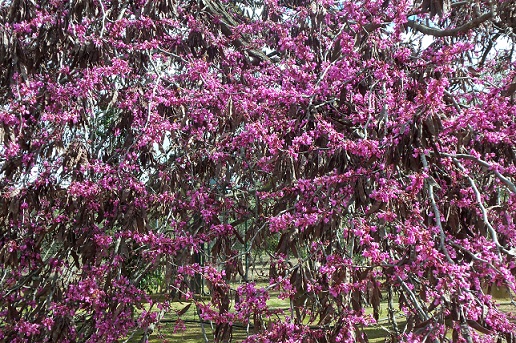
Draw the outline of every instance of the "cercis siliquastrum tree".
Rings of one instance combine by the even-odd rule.
[[[365,328],[384,316],[391,341],[514,341],[514,326],[488,293],[493,286],[515,292],[516,126],[514,49],[516,8],[512,1],[216,1],[14,0],[0,2],[0,340],[12,342],[109,342],[131,336],[135,330],[146,339],[153,325],[169,311],[167,300],[192,299],[201,318],[215,323],[215,341],[229,341],[234,323],[250,327],[247,342],[366,342]],[[236,275],[245,281],[242,260],[270,251],[268,286],[232,282]],[[150,275],[160,275],[166,300],[152,300],[143,281]],[[276,294],[290,301],[290,309],[279,313],[265,302]],[[200,281],[207,284],[210,300],[198,296]]]

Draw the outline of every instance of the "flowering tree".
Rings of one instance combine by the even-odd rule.
[[[143,329],[145,341],[150,329],[169,309],[168,299],[191,299],[201,318],[216,323],[214,341],[230,341],[234,322],[254,327],[246,342],[366,342],[365,327],[379,320],[381,299],[386,303],[390,341],[515,341],[515,326],[488,293],[495,285],[516,292],[516,186],[515,55],[516,6],[513,1],[493,0],[354,1],[250,0],[218,1],[14,0],[0,3],[0,340],[8,342],[112,342]],[[276,242],[270,259],[269,284],[262,288],[251,282],[231,283],[244,259],[272,242]],[[143,282],[153,272],[162,270],[168,298],[159,302],[151,300]],[[272,291],[289,300],[291,309],[280,315],[266,305]],[[199,276],[208,283],[210,302],[197,297]]]

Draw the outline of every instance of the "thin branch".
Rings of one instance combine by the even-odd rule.
[[[104,4],[103,4],[102,0],[99,0],[100,5],[102,13],[101,29],[100,34],[100,38],[102,39],[104,35],[105,29],[105,22],[107,15],[106,11],[105,10]]]
[[[452,154],[442,153],[440,154],[447,157],[451,157],[453,159],[465,159],[477,162],[479,164],[487,168],[493,172],[497,178],[501,181],[509,188],[511,192],[516,194],[516,185],[503,175],[495,169],[493,169],[493,166],[488,163],[488,162],[469,154]]]
[[[437,184],[435,180],[430,176],[426,180],[427,188],[432,207],[434,213],[435,221],[440,232],[440,247],[441,251],[445,254],[446,258],[449,262],[453,264],[453,261],[450,256],[445,245],[445,239],[446,239],[443,228],[441,219],[441,215],[435,200],[434,188]],[[423,153],[421,157],[424,169],[428,169],[428,163],[425,155]]]
[[[473,260],[481,262],[486,264],[495,271],[501,275],[503,275],[501,271],[497,268],[489,261],[486,260],[479,257],[473,252],[456,243],[450,241],[449,244],[454,247],[468,254]]]
[[[397,278],[403,288],[408,295],[417,313],[420,320],[425,321],[429,320],[429,316],[427,312],[421,306],[418,301],[416,296],[415,295],[405,282],[406,281],[402,280],[398,275]]]
[[[209,340],[206,333],[205,325],[205,321],[201,320],[201,313],[199,307],[196,307],[197,314],[199,318],[199,321],[201,328],[202,335],[205,343],[208,343],[209,341]],[[211,321],[210,324],[212,324]]]
[[[480,208],[482,214],[483,220],[486,225],[491,236],[493,241],[499,250],[503,251],[503,252],[511,255],[513,254],[508,251],[499,243],[498,236],[495,229],[490,222],[487,214],[487,210],[484,205],[482,199],[480,192],[477,187],[475,182],[468,174],[466,170],[462,164],[455,158],[452,158],[454,164],[463,172],[465,176],[469,181],[472,188],[475,194],[477,202]]]
[[[494,45],[494,42],[499,38],[501,34],[499,33],[498,33],[491,39],[489,39],[488,44],[484,51],[483,55],[479,64],[480,66],[484,66],[484,65],[489,53]]]

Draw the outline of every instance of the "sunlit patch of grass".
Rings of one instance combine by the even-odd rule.
[[[213,342],[213,335],[215,327],[207,323],[202,323],[196,312],[195,307],[191,306],[182,317],[184,321],[184,330],[175,330],[177,316],[173,319],[174,316],[170,315],[165,316],[165,320],[156,328],[149,338],[149,343],[172,343],[176,342],[187,343],[205,343],[202,326],[204,326],[204,331],[208,342]],[[374,343],[380,343],[385,342],[390,328],[386,318],[380,318],[379,323],[365,328],[365,333],[367,334],[369,342]],[[232,334],[233,342],[241,342],[249,335],[243,326],[237,324],[233,327]],[[288,300],[272,299],[270,304],[277,308],[287,308]],[[515,307],[506,299],[500,306],[503,311],[514,311]],[[177,310],[182,309],[187,303],[175,303],[171,306]],[[143,333],[134,336],[130,343],[138,343]],[[399,317],[398,324],[401,331],[405,325],[405,321]],[[451,339],[451,329],[446,336]],[[289,309],[284,313],[289,314]],[[252,334],[252,326],[249,333]],[[283,318],[284,314],[279,316]]]
[[[180,301],[170,302],[170,309],[165,315],[161,323],[157,326],[149,337],[149,343],[175,342],[188,343],[197,343],[214,342],[214,337],[215,325],[202,321],[197,312],[196,305],[192,302]],[[369,326],[364,329],[370,343],[378,343],[385,342],[388,338],[391,328],[387,318],[388,311],[385,297],[380,305],[380,309],[379,313],[380,317],[377,324]],[[265,325],[272,321],[276,322],[285,320],[287,316],[292,316],[289,298],[280,298],[278,290],[269,290],[270,297],[267,301],[268,308],[272,310],[278,310],[276,314],[265,320]],[[248,335],[253,333],[253,329],[252,325],[246,326],[236,322],[232,329],[232,342],[242,342]],[[501,311],[508,313],[516,313],[516,306],[511,302],[511,298],[496,299],[496,301]],[[403,316],[399,312],[397,316],[398,322],[398,327],[402,332],[406,322]],[[130,343],[135,343],[139,342],[144,332],[141,332],[134,335]],[[370,316],[374,315],[372,307],[365,307],[365,315]],[[210,296],[198,296],[197,299],[202,301],[209,302]],[[265,281],[256,285],[257,288],[265,287],[269,286]],[[182,312],[180,325],[178,326],[178,312]],[[163,301],[162,297],[157,296],[154,300],[157,302]],[[449,329],[446,336],[451,339],[452,332]],[[234,302],[231,302],[230,311],[234,310]],[[309,324],[309,318],[305,318],[304,324]],[[144,306],[144,310],[148,310],[148,306]],[[395,304],[398,299],[394,299]]]
[[[163,320],[149,337],[149,343],[181,342],[184,343],[200,343],[213,342],[215,326],[201,320],[193,303],[177,301],[170,304],[170,310],[165,316]],[[266,321],[276,321],[285,319],[286,315],[291,315],[290,310],[290,299],[280,299],[277,292],[272,292],[271,297],[267,302],[268,307],[273,310],[282,310],[283,312]],[[387,329],[379,325],[366,328],[365,330],[370,342],[377,343],[384,342],[387,335]],[[248,335],[253,333],[252,325],[248,328],[236,322],[232,329],[232,338],[233,342],[242,342]],[[176,314],[190,304],[191,305],[181,316],[184,326],[184,330],[177,330],[176,327],[178,318]],[[133,340],[129,343],[138,343],[144,332],[135,335]],[[369,308],[366,312],[372,312]]]
[[[202,331],[201,324],[197,323],[185,323],[186,329],[183,331],[174,332],[175,323],[163,323],[149,338],[149,343],[172,343],[176,342],[187,343],[205,343]],[[365,329],[369,342],[374,343],[379,343],[384,342],[387,335],[387,330],[379,326],[372,326]],[[233,327],[233,342],[241,342],[247,337],[247,333],[245,329],[240,327]],[[207,338],[209,342],[213,341],[213,328],[208,324],[204,324]],[[137,339],[130,343],[135,343],[140,340]]]

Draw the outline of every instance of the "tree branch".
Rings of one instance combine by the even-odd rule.
[[[439,229],[440,235],[440,250],[444,253],[446,258],[449,262],[453,264],[453,261],[450,256],[447,250],[445,243],[445,235],[444,230],[442,224],[440,212],[438,208],[437,204],[435,200],[434,190],[434,186],[438,185],[434,179],[429,175],[426,180],[426,183],[429,196],[434,214],[436,224]],[[425,155],[422,153],[421,158],[424,169],[428,169],[428,163]]]
[[[513,255],[508,251],[499,243],[498,236],[495,229],[490,222],[488,217],[487,210],[482,202],[482,198],[480,192],[477,187],[475,181],[468,174],[466,170],[456,158],[452,158],[454,163],[464,174],[467,179],[468,179],[473,190],[478,204],[480,208],[484,222],[486,225],[493,241],[499,250],[503,251],[505,253]]]
[[[487,168],[493,172],[497,178],[501,181],[509,188],[511,192],[516,194],[516,185],[503,175],[495,169],[493,169],[493,166],[488,163],[488,162],[469,154],[452,154],[442,153],[440,154],[447,157],[451,157],[453,159],[465,159],[477,162],[479,164]]]
[[[468,31],[479,26],[484,22],[492,18],[493,14],[491,11],[461,26],[452,29],[442,30],[437,28],[433,28],[419,23],[413,20],[409,20],[407,23],[407,26],[415,30],[427,35],[431,35],[437,37],[455,36]]]

